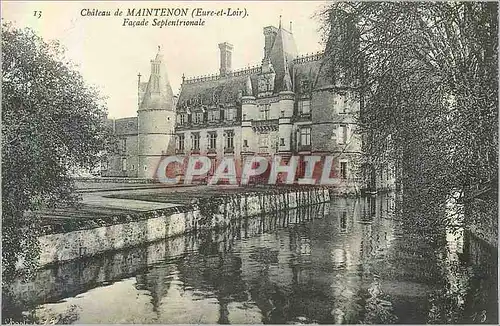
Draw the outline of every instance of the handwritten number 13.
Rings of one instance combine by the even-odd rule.
[[[42,12],[40,11],[34,11],[34,17],[41,18],[41,16]]]

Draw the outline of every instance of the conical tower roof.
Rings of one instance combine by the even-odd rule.
[[[253,91],[252,84],[250,76],[248,76],[245,83],[245,88],[244,95],[247,96],[253,96]]]
[[[169,80],[166,67],[160,47],[158,47],[158,52],[154,60],[151,61],[151,73],[145,92],[139,105],[139,110],[146,110],[150,109],[175,111],[173,92]]]

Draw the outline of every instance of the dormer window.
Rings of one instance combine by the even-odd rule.
[[[179,114],[179,118],[178,121],[180,125],[183,125],[186,121],[185,122],[186,118],[186,115],[182,113],[183,114]]]
[[[310,89],[310,84],[309,80],[305,79],[306,80],[302,80],[300,84],[300,92],[303,93],[308,93]]]
[[[233,108],[229,108],[225,110],[225,119],[228,121],[234,121],[236,117],[236,110]]]
[[[194,123],[202,123],[203,121],[203,112],[196,112],[194,115]]]
[[[219,111],[215,110],[210,110],[208,113],[208,121],[215,121],[219,120]]]

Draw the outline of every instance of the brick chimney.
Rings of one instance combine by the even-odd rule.
[[[232,65],[232,55],[233,45],[227,42],[224,42],[219,44],[220,54],[220,75],[222,76],[226,76],[230,74],[232,69],[231,67]]]

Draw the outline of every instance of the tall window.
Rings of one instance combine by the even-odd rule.
[[[343,179],[347,179],[347,162],[345,161],[341,161],[340,164],[340,177]]]
[[[261,119],[266,120],[270,119],[269,118],[270,104],[264,104],[260,107]]]
[[[225,117],[227,121],[234,121],[235,119],[235,109],[233,108],[229,108],[225,110]]]
[[[127,140],[126,138],[122,138],[121,141],[121,149],[124,153],[126,151],[127,147]]]
[[[126,158],[122,158],[122,170],[125,171],[127,170],[127,160]]]
[[[259,135],[259,146],[262,147],[267,147],[268,145],[268,134],[264,133]]]
[[[217,135],[215,132],[209,134],[209,149],[216,149]]]
[[[177,145],[178,150],[183,151],[184,149],[184,144],[185,138],[184,134],[179,134],[178,137],[178,147]]]
[[[302,101],[299,103],[300,113],[304,115],[311,113],[310,112],[310,101],[308,100],[304,100],[306,101]]]
[[[300,144],[303,146],[307,146],[311,145],[311,128],[307,127],[303,127],[305,128],[301,128],[300,133]]]
[[[227,131],[226,132],[226,148],[230,149],[234,148],[234,132],[231,130]]]
[[[334,101],[334,105],[335,103],[337,106],[337,112],[340,114],[344,114],[348,113],[347,103],[347,99],[345,95],[339,95],[338,100]]]
[[[200,134],[198,133],[194,133],[192,136],[192,149],[195,150],[199,150],[200,148]]]
[[[179,124],[183,125],[185,122],[185,114],[180,114],[179,117]]]
[[[345,144],[347,143],[348,133],[348,126],[346,125],[340,125],[339,128],[340,133],[339,142],[341,144]]]

